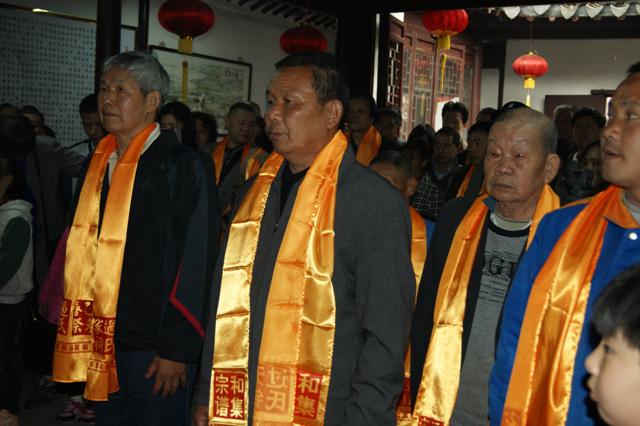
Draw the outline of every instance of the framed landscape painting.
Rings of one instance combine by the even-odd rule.
[[[186,55],[175,50],[157,46],[149,46],[168,73],[171,80],[169,102],[176,101],[182,101],[182,72],[184,59],[188,62],[188,78],[187,105],[193,112],[200,111],[212,114],[216,119],[220,133],[224,133],[224,119],[231,105],[235,103],[249,100],[251,87],[251,81],[252,65],[246,63],[197,54]]]

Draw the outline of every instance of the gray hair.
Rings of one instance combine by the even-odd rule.
[[[160,110],[166,101],[169,95],[170,80],[168,74],[159,62],[155,55],[146,52],[138,51],[130,51],[117,54],[109,58],[103,63],[101,73],[101,79],[104,79],[105,74],[110,68],[115,67],[125,71],[129,71],[131,76],[138,85],[141,92],[145,97],[150,93],[157,90],[161,96],[161,101],[158,110]]]
[[[559,112],[564,110],[568,110],[572,112],[572,115],[576,113],[578,111],[578,107],[574,105],[566,104],[561,104],[563,105],[558,105],[554,110],[553,114],[554,118]]]
[[[552,154],[556,154],[558,134],[556,126],[550,118],[538,111],[528,108],[515,108],[517,109],[508,110],[503,113],[496,119],[495,123],[515,121],[531,125],[538,129],[544,155]]]

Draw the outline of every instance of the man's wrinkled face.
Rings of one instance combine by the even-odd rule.
[[[267,92],[268,107],[265,113],[267,133],[273,144],[276,151],[287,159],[294,172],[301,171],[310,166],[317,154],[329,143],[335,132],[333,122],[338,122],[342,112],[342,107],[339,112],[337,121],[334,116],[336,112],[332,113],[331,108],[337,101],[329,101],[322,106],[313,87],[313,73],[311,69],[306,67],[283,67],[273,78]],[[304,167],[298,171],[298,166]]]
[[[101,139],[105,137],[107,134],[106,130],[103,128],[98,111],[91,113],[80,113],[83,128],[85,132],[94,145],[97,145]]]
[[[499,202],[527,205],[532,203],[536,205],[545,184],[550,182],[555,176],[557,169],[551,175],[546,166],[550,155],[544,156],[540,131],[535,125],[522,122],[518,120],[495,123],[491,128],[488,139],[487,151],[484,163],[485,179],[485,188],[487,193]]]

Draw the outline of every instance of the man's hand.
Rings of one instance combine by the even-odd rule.
[[[157,395],[162,390],[161,396],[164,398],[168,395],[172,395],[176,393],[179,384],[185,387],[187,375],[185,363],[176,362],[161,358],[156,355],[148,369],[145,378],[149,378],[156,374],[156,379],[153,388],[153,395]]]
[[[207,426],[208,422],[208,408],[209,407],[205,406],[197,405],[194,413],[193,418],[195,425],[196,426]]]
[[[41,317],[44,318],[46,317],[48,310],[47,304],[42,303],[38,303],[38,310]]]

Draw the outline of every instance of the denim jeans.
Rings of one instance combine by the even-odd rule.
[[[95,402],[94,407],[97,426],[115,426],[124,425],[129,426],[166,425],[177,426],[190,424],[190,398],[196,370],[196,364],[187,364],[187,386],[179,386],[176,393],[163,398],[159,394],[154,396],[152,390],[156,376],[145,379],[146,372],[156,354],[156,351],[116,351],[115,357],[119,388],[118,392],[109,394],[107,402]]]
[[[14,414],[18,414],[19,408],[20,385],[19,362],[18,349],[20,330],[25,313],[25,308],[24,301],[16,304],[0,304],[0,409],[6,409]]]

